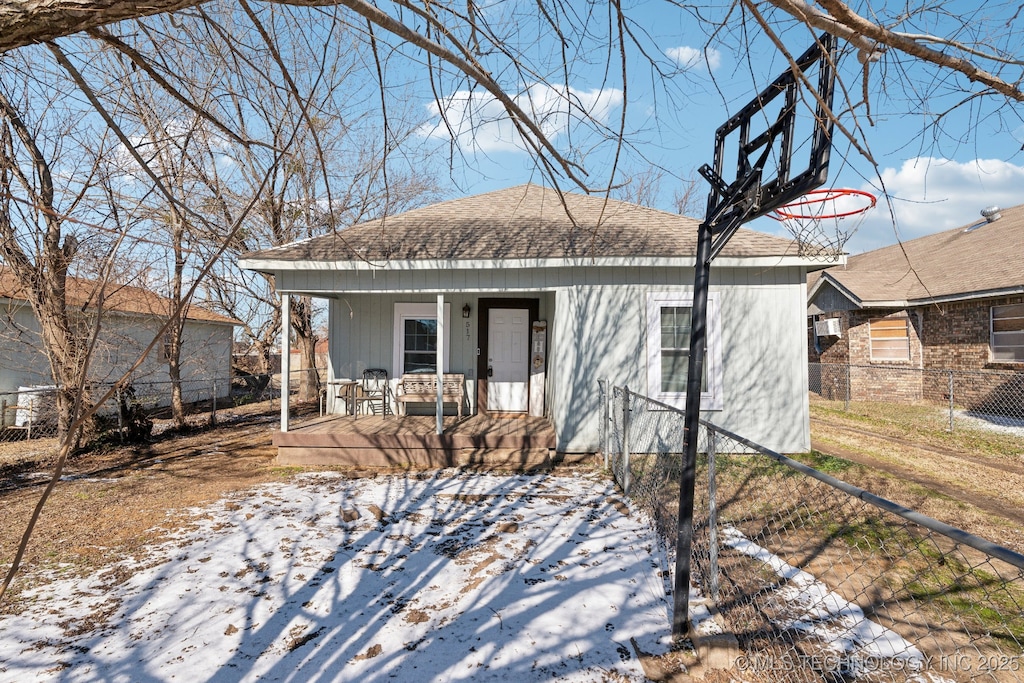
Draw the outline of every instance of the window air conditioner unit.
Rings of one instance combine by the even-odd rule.
[[[840,337],[841,335],[840,320],[837,318],[827,318],[829,319],[820,320],[815,322],[815,334],[820,337],[825,337],[829,336]]]

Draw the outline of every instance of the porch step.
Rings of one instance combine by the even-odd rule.
[[[553,461],[548,448],[465,449],[405,448],[311,447],[278,447],[277,465],[313,466],[370,467],[409,469],[435,469],[453,467],[464,467],[482,469],[532,469],[550,466]]]
[[[447,417],[443,434],[437,434],[435,417],[404,416],[399,419],[369,416],[360,418],[332,417],[312,421],[287,432],[275,432],[273,442],[278,448],[278,462],[283,465],[319,465],[324,466],[420,469],[455,467],[510,469],[547,467],[552,465],[556,443],[555,433],[549,422],[542,418],[501,419],[490,416],[470,416],[460,421]]]
[[[483,469],[529,469],[552,466],[552,458],[548,448],[504,448],[502,449],[462,449],[456,453],[456,465],[460,467],[469,467]]]

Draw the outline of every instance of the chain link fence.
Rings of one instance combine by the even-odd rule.
[[[57,427],[55,404],[56,388],[50,386],[27,387],[20,391],[0,393],[0,441],[11,441],[52,437],[56,435]]]
[[[282,391],[281,375],[242,374],[231,377],[208,377],[180,381],[182,408],[187,422],[193,426],[217,423],[218,413],[250,404],[265,403],[270,410],[279,409]],[[92,436],[127,434],[133,423],[148,422],[156,434],[171,426],[172,382],[142,378],[123,386],[98,410],[89,431]],[[22,388],[18,391],[0,393],[0,443],[47,439],[57,437],[56,386],[35,386]],[[317,369],[295,370],[289,372],[290,414],[300,419],[316,415],[323,384]],[[87,396],[96,400],[109,390],[110,384],[94,383],[87,388]]]
[[[809,388],[811,399],[837,409],[869,415],[883,410],[891,417],[909,422],[916,421],[927,427],[940,426],[952,431],[958,428],[981,429],[1024,436],[1024,372],[993,370],[964,371],[914,368],[886,365],[856,365],[809,363]]]
[[[1024,556],[895,504],[702,421],[698,461],[691,560],[695,590],[715,603],[720,627],[737,636],[742,654],[735,663],[742,681],[798,681],[1024,681]],[[683,439],[683,412],[627,390],[602,383],[605,459],[633,503],[650,514],[665,537],[668,562],[665,573],[672,585]]]

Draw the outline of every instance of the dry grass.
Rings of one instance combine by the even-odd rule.
[[[931,407],[900,406],[886,411],[876,405],[858,407],[862,414],[837,411],[812,403],[812,441],[817,450],[836,456],[846,463],[836,477],[929,516],[1024,554],[1024,439],[1002,434],[980,433],[963,430],[950,434],[923,422],[905,422],[906,410],[935,410]],[[819,467],[812,459],[808,464]]]
[[[141,446],[112,447],[80,453],[68,461],[63,477],[47,503],[27,549],[13,592],[0,607],[0,611],[17,610],[17,592],[54,574],[83,574],[128,555],[136,556],[164,537],[165,530],[182,523],[175,515],[186,508],[219,499],[228,492],[288,476],[292,471],[273,467],[276,450],[271,444],[273,416],[251,407],[234,415],[223,415],[224,426],[182,434],[169,433]],[[52,471],[53,445],[33,442],[28,450],[25,443],[4,444],[0,464],[0,502],[5,522],[0,527],[0,571],[7,571],[35,506]]]
[[[815,399],[812,394],[811,407],[811,416],[834,425],[862,428],[881,436],[910,440],[919,445],[945,449],[960,453],[1019,463],[1024,459],[1024,437],[967,426],[961,421],[955,423],[955,429],[950,432],[947,410],[931,404],[902,404],[871,402],[854,402],[849,404],[849,409],[844,409],[843,403]]]

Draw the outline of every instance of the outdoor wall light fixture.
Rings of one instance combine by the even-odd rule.
[[[470,317],[471,309],[470,305],[467,303],[462,307],[462,312],[463,318],[468,318]]]

